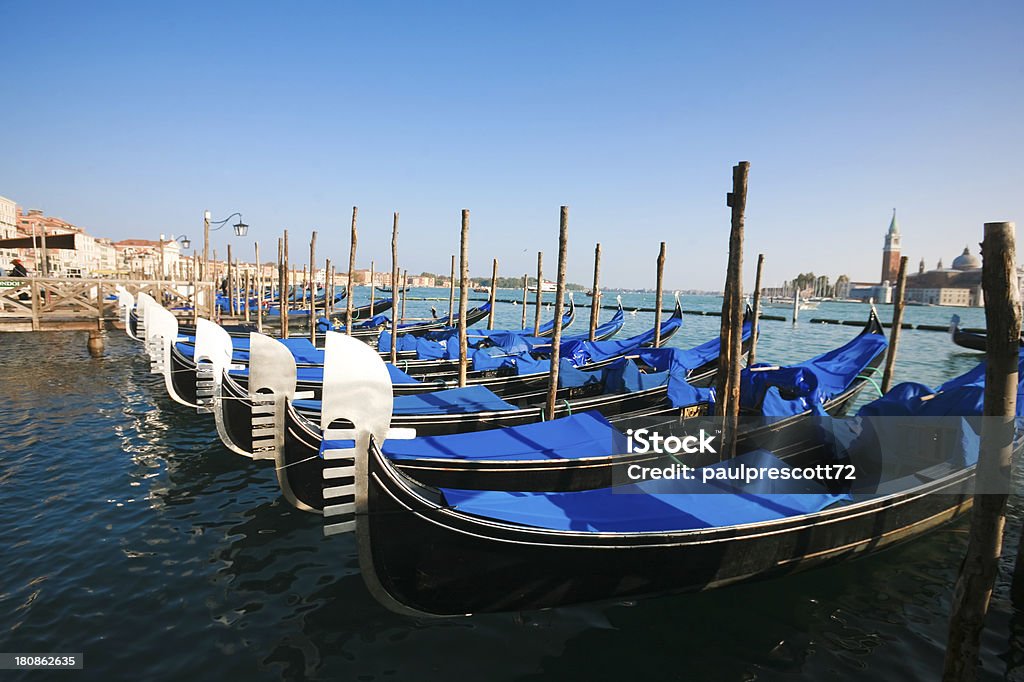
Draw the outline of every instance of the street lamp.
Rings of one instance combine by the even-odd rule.
[[[191,247],[191,240],[185,235],[181,235],[174,239],[180,243],[182,249],[187,250]]]
[[[243,237],[247,235],[248,225],[242,222],[242,214],[238,212],[233,213],[223,220],[216,221],[212,220],[210,211],[204,211],[204,238],[203,261],[203,277],[205,278],[208,274],[209,250],[209,232],[221,229],[234,218],[237,216],[238,222],[232,225],[235,235],[239,237]]]

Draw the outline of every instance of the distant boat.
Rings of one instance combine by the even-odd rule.
[[[481,286],[475,286],[477,287],[473,287],[472,291],[476,293],[489,293],[490,291],[489,287]]]
[[[557,292],[557,283],[549,280],[544,280],[541,284],[541,293],[553,293]],[[529,287],[529,291],[533,292],[537,292],[537,287],[533,286]]]
[[[377,286],[376,288],[379,292],[386,293],[393,293],[393,288],[389,287]],[[403,289],[402,288],[401,293],[406,293],[410,287],[407,287]]]

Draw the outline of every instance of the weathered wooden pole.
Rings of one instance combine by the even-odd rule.
[[[213,276],[210,280],[208,284],[211,294],[210,298],[209,315],[209,320],[216,320],[218,316],[217,295],[218,288],[217,254],[216,249],[213,249],[212,261],[212,272]]]
[[[192,291],[192,319],[193,327],[198,327],[199,311],[199,286],[198,269],[195,265],[197,256],[197,253],[194,249],[193,254],[193,267],[191,275]]]
[[[392,249],[392,270],[391,275],[392,299],[392,312],[391,316],[392,326],[392,334],[390,350],[390,360],[393,365],[397,360],[397,346],[398,326],[397,303],[398,257],[397,243],[398,233],[399,213],[394,211],[393,218]]]
[[[661,342],[661,325],[663,298],[663,281],[664,267],[666,255],[666,242],[661,242],[657,261],[656,284],[655,318],[654,322],[655,334],[653,344],[655,348],[659,347]]]
[[[593,283],[591,293],[591,312],[590,319],[589,340],[594,341],[599,320],[600,302],[601,296],[599,286],[600,265],[601,257],[601,244],[597,243],[595,249]]]
[[[755,364],[756,352],[756,348],[759,332],[760,298],[763,266],[765,258],[764,254],[759,254],[757,264],[753,296],[752,315],[753,313],[751,343],[746,364],[749,366]]]
[[[745,209],[749,163],[744,161],[733,167],[733,189],[727,196],[727,204],[732,210],[727,275],[723,301],[720,337],[720,350],[716,388],[716,412],[722,419],[722,458],[731,458],[734,454],[740,395],[740,370],[742,350],[742,253]]]
[[[243,292],[244,298],[244,321],[248,323],[250,320],[250,293],[252,285],[251,278],[252,274],[250,270],[246,267],[244,277],[244,288]]]
[[[794,283],[793,297],[792,320],[792,324],[796,325],[798,321],[799,313],[800,294],[798,286]]]
[[[537,261],[537,280],[535,304],[534,335],[539,337],[542,303],[543,259],[543,253],[539,251]]]
[[[522,319],[521,328],[525,330],[526,326],[528,299],[528,274],[524,273],[523,278],[523,288],[522,311]]]
[[[291,289],[289,279],[289,248],[288,231],[284,229],[282,263],[280,277],[281,281],[280,304],[280,308],[282,331],[281,338],[289,338],[289,312],[291,293]]]
[[[467,314],[469,287],[469,268],[468,255],[469,221],[470,213],[468,209],[462,209],[462,217],[460,247],[460,293],[458,331],[459,341],[459,387],[465,387],[467,380],[468,339]]]
[[[954,591],[943,675],[944,682],[972,681],[977,678],[980,638],[997,574],[1005,521],[1005,510],[1010,484],[1017,391],[1021,316],[1016,267],[1014,223],[985,223],[982,250],[983,269],[982,281],[985,303],[987,334],[987,361],[982,429],[967,550]]]
[[[489,296],[489,302],[490,308],[488,318],[487,329],[494,329],[497,283],[498,265],[498,258],[493,258],[492,275]]]
[[[260,258],[259,244],[258,241],[254,243],[255,253],[255,260],[257,269],[256,274],[256,326],[259,333],[263,333],[263,292],[264,288],[263,267]]]
[[[208,210],[204,212],[204,240],[202,264],[202,270],[200,276],[201,281],[209,279],[209,254],[211,213]]]
[[[403,269],[402,273],[401,300],[401,322],[404,323],[406,318],[407,284],[408,278],[407,269]]]
[[[451,271],[449,293],[448,325],[452,324],[454,313],[454,301],[455,279],[455,274],[456,258],[454,254],[451,257]]]
[[[234,272],[232,258],[232,250],[230,242],[227,246],[227,254],[226,275],[227,289],[226,293],[228,298],[228,311],[230,316],[235,316],[236,312],[234,302]]]
[[[331,315],[333,311],[334,291],[334,271],[330,258],[326,258],[324,271],[325,283],[324,317],[327,318],[329,325]]]
[[[892,383],[904,308],[904,301],[908,256],[902,256],[898,272],[894,304],[892,326],[890,332],[890,340],[887,353],[881,388],[883,394],[888,392]]]
[[[356,262],[357,244],[358,239],[357,230],[357,218],[358,208],[353,206],[352,213],[350,237],[350,249],[348,271],[345,325],[347,334],[352,335],[353,317],[353,304],[354,294],[353,285]],[[372,309],[370,315],[372,318]]]
[[[371,259],[369,284],[370,288],[370,305],[368,318],[372,319],[374,316],[375,294],[375,261]],[[348,295],[351,296],[354,294],[354,284],[350,279],[349,284]]]
[[[568,206],[560,206],[559,251],[557,269],[557,279],[554,312],[554,324],[551,345],[548,394],[546,406],[546,417],[553,420],[557,401],[560,354],[560,345],[562,334],[562,311],[566,285],[566,262],[568,235]],[[540,280],[538,276],[538,288],[540,288]]]

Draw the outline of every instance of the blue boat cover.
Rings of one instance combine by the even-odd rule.
[[[802,480],[758,480],[746,485],[742,479],[702,483],[699,476],[694,480],[650,481],[611,488],[574,492],[549,493],[482,491],[442,489],[446,502],[462,512],[482,517],[539,528],[584,532],[659,532],[730,526],[768,521],[817,512],[836,502],[849,499],[847,494],[830,494],[819,483]],[[738,477],[743,469],[769,467],[785,469],[790,466],[766,450],[756,450],[708,467]]]
[[[742,370],[740,388],[741,406],[748,409],[759,410],[765,415],[784,417],[809,411],[818,415],[824,415],[824,403],[845,391],[856,378],[887,346],[885,335],[863,332],[846,344],[797,365],[756,371],[771,365],[757,364]]]
[[[441,415],[460,414],[484,411],[504,411],[518,409],[514,406],[504,401],[484,386],[472,386],[411,395],[401,395],[394,398],[393,415]],[[321,408],[321,400],[295,400],[294,405],[302,410],[319,412]]]
[[[555,459],[571,459],[608,456],[624,450],[625,438],[597,412],[585,412],[554,420],[501,429],[459,434],[415,438],[411,440],[391,440],[384,442],[383,453],[393,460],[422,459],[452,459],[482,461],[491,460],[513,461]]]

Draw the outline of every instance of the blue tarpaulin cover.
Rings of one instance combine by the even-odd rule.
[[[862,333],[846,344],[797,365],[759,371],[750,371],[769,365],[759,364],[741,371],[741,406],[748,409],[760,410],[762,414],[779,417],[800,414],[808,410],[819,415],[824,415],[824,403],[845,391],[854,380],[887,347],[887,341],[882,334]]]
[[[411,395],[396,396],[394,400],[393,415],[434,415],[459,414],[486,411],[502,411],[518,409],[513,405],[507,403],[484,386],[472,386]],[[304,410],[317,411],[321,410],[321,402],[317,400],[295,400],[295,406]]]
[[[623,451],[624,437],[597,412],[586,412],[550,421],[478,432],[417,438],[410,440],[390,440],[385,442],[383,452],[393,460],[415,459],[516,460],[570,459],[607,456]]]
[[[442,489],[447,502],[460,511],[482,517],[540,528],[586,532],[658,532],[729,526],[767,521],[816,512],[849,496],[830,494],[818,483],[801,480],[760,480],[747,484],[740,481],[718,481],[703,483],[699,476],[694,480],[650,481],[624,486],[577,492],[548,493],[481,491]],[[756,450],[707,468],[738,472],[741,466],[785,469],[790,467],[766,450]]]

